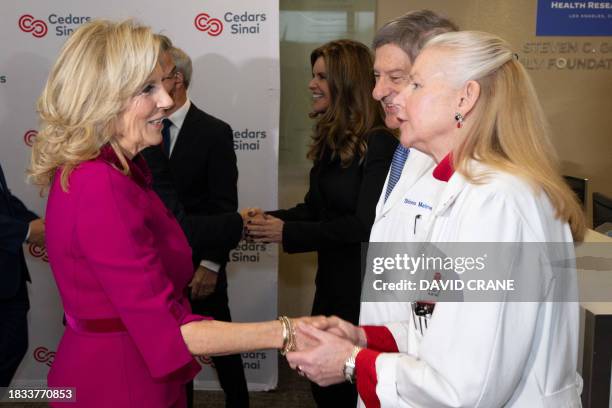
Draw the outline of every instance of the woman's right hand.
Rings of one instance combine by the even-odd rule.
[[[250,238],[248,232],[247,225],[250,224],[253,219],[259,218],[263,219],[264,213],[261,208],[253,207],[248,207],[240,210],[239,213],[241,215],[243,223],[243,231],[242,238],[250,242]]]
[[[367,347],[367,339],[364,329],[340,318],[336,316],[331,316],[326,319],[327,326],[324,330],[337,336],[348,340],[355,345],[363,348]]]
[[[353,344],[362,347],[367,347],[367,339],[365,334],[365,330],[346,321],[336,316],[327,317],[320,315],[318,316],[309,316],[291,319],[294,330],[297,328],[298,324],[306,324],[335,335],[339,337],[347,340]],[[315,346],[319,343],[315,338],[309,337],[301,331],[296,330],[297,350],[305,350]]]
[[[248,221],[247,230],[247,237],[254,242],[273,243],[282,243],[284,225],[284,221],[278,218],[268,214],[263,214],[262,216],[254,217]]]
[[[316,346],[319,342],[315,339],[306,335],[299,331],[297,329],[298,324],[303,324],[310,325],[317,328],[321,330],[325,330],[328,326],[327,317],[320,315],[316,316],[307,316],[295,318],[291,318],[292,327],[294,332],[296,343],[296,350],[306,350]]]

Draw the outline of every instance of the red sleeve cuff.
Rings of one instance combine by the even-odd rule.
[[[355,370],[357,390],[362,400],[367,408],[380,408],[381,404],[376,393],[377,378],[376,369],[376,360],[380,352],[369,349],[363,349],[357,354],[356,361],[356,365]]]
[[[385,352],[399,352],[398,347],[394,338],[392,334],[388,328],[384,326],[362,326],[365,332],[367,341],[367,348],[375,350]]]

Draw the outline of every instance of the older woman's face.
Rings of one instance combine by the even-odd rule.
[[[314,112],[318,114],[323,113],[327,110],[330,104],[330,95],[325,61],[322,57],[318,57],[312,69],[312,78],[308,86],[312,96],[312,107]]]
[[[410,74],[410,82],[406,88],[394,98],[394,102],[399,106],[397,117],[400,123],[401,136],[400,140],[403,145],[409,147],[414,147],[428,154],[433,154],[432,149],[440,150],[440,146],[448,142],[456,128],[455,114],[459,97],[460,89],[452,86],[447,73],[453,69],[453,61],[449,51],[434,48],[425,50],[417,57]]]
[[[149,146],[160,144],[162,140],[161,132],[162,122],[166,115],[165,111],[172,106],[173,102],[162,84],[163,71],[158,63],[153,72],[138,94],[134,96],[128,101],[127,106],[119,117],[117,135],[118,143],[130,159],[143,149]]]

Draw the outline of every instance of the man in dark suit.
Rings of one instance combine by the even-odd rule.
[[[166,50],[162,41],[160,60],[164,75],[163,79],[164,85],[175,103],[164,123],[162,150],[155,147],[142,152],[153,173],[154,188],[166,204],[175,214],[181,223],[193,249],[195,273],[191,284],[190,297],[194,312],[211,316],[218,320],[231,321],[227,293],[227,282],[225,266],[229,258],[229,251],[235,247],[242,235],[243,218],[237,211],[237,170],[232,131],[228,124],[198,109],[187,97],[187,91],[191,78],[191,59],[182,51],[173,47]],[[240,355],[213,357],[221,386],[226,392],[226,407],[249,407],[249,402],[245,376]],[[188,397],[192,406],[192,383],[188,387]]]
[[[25,261],[22,245],[27,241],[44,247],[44,221],[34,213],[27,209],[19,199],[12,195],[7,185],[0,165],[0,387],[8,387],[17,369],[27,350],[28,344],[27,312],[29,308],[29,302],[26,285],[30,278]]]

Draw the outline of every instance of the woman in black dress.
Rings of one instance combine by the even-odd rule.
[[[270,211],[261,217],[252,220],[247,227],[249,237],[255,241],[280,243],[286,253],[317,251],[318,259],[315,296],[312,311],[312,315],[336,315],[357,325],[359,316],[361,284],[361,243],[368,242],[375,211],[398,140],[385,128],[380,106],[371,96],[374,85],[373,58],[365,44],[349,40],[336,40],[323,45],[311,52],[312,79],[308,85],[312,95],[312,111],[310,116],[317,119],[308,156],[313,161],[309,189],[303,202],[290,209]],[[356,407],[356,390],[350,383],[323,388],[313,385],[313,395],[319,407]]]

